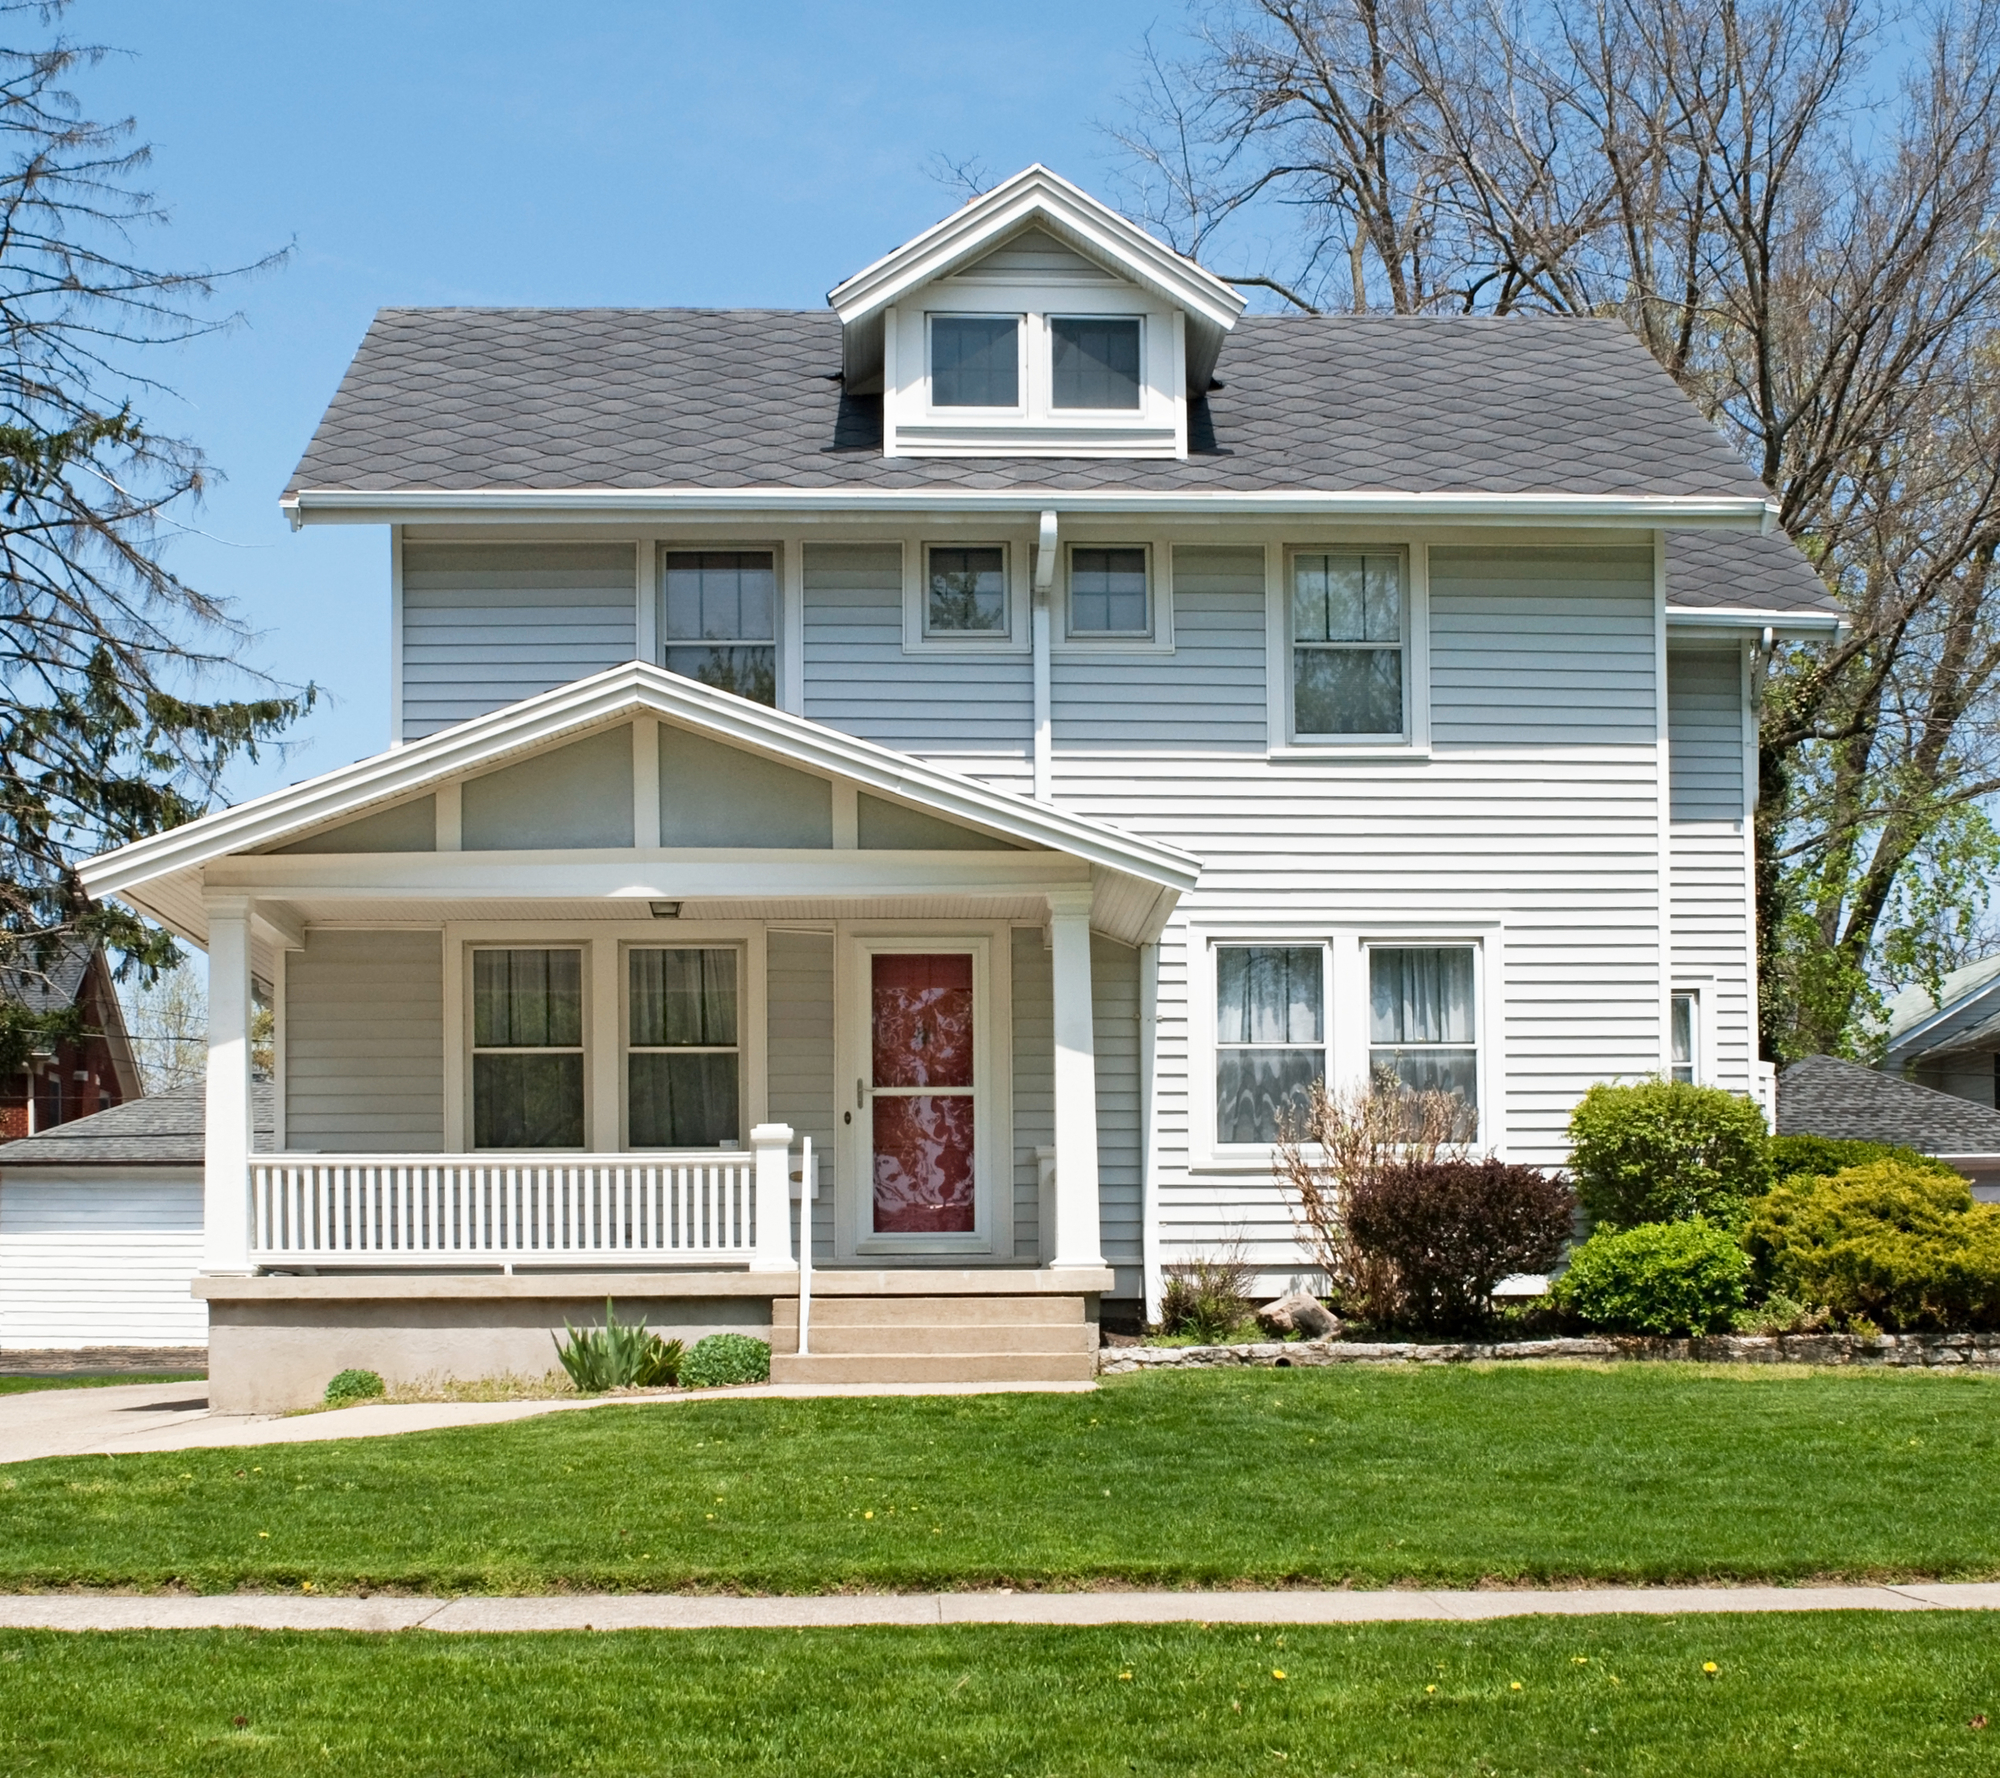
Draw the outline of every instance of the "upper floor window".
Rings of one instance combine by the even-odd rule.
[[[664,559],[664,665],[670,671],[766,705],[776,705],[776,578],[772,553],[766,551],[669,552]]]
[[[1132,317],[1053,317],[1049,322],[1052,347],[1052,407],[1059,409],[1137,410],[1141,405],[1141,321]]]
[[[967,316],[937,315],[930,317],[930,356],[931,402],[934,407],[1018,408],[1020,404],[1019,318],[1015,316]]]
[[[926,637],[966,635],[1005,638],[1010,630],[1005,548],[998,546],[957,547],[933,546],[926,551],[926,580],[923,628]]]
[[[1147,550],[1141,546],[1102,547],[1073,545],[1069,552],[1069,600],[1068,633],[1073,637],[1141,637],[1151,634]]]
[[[1298,737],[1401,736],[1406,728],[1405,609],[1400,556],[1368,554],[1302,553],[1293,557],[1291,603],[1292,731]]]

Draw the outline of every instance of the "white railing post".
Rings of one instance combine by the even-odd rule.
[[[749,1270],[790,1270],[794,1264],[790,1228],[789,1152],[794,1132],[788,1124],[759,1124],[751,1130],[751,1147],[753,1151],[756,1235],[749,1259]]]
[[[211,1274],[240,1274],[250,1272],[251,1032],[251,903],[244,895],[210,894],[206,899],[209,975],[208,1049],[205,1090],[204,1207],[204,1270]]]
[[[813,1245],[812,1206],[817,1195],[815,1158],[810,1135],[801,1138],[801,1161],[799,1173],[794,1176],[799,1204],[798,1287],[798,1354],[805,1355],[809,1352],[811,1297],[811,1276]]]

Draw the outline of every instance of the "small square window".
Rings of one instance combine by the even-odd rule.
[[[1004,639],[1010,633],[1010,602],[1008,594],[1005,549],[999,546],[950,547],[936,546],[927,550],[923,626],[925,636],[979,636]]]
[[[664,664],[669,671],[772,707],[776,701],[776,575],[770,551],[669,552],[663,559]]]
[[[1150,632],[1147,550],[1143,547],[1073,547],[1069,551],[1069,633],[1073,636],[1147,636]]]
[[[1400,736],[1405,730],[1404,609],[1400,558],[1387,555],[1300,554],[1293,559],[1290,621],[1293,663],[1293,734],[1304,737]]]
[[[942,408],[1017,408],[1019,404],[1019,317],[963,316],[934,316],[930,318],[931,406]]]
[[[1141,406],[1141,323],[1137,318],[1061,317],[1050,319],[1052,346],[1052,406],[1057,409],[1136,410]]]

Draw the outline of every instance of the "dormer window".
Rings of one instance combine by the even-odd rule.
[[[1052,342],[1052,379],[1051,404],[1054,409],[1137,410],[1141,405],[1141,320],[1135,317],[1053,317],[1049,322]]]
[[[930,320],[931,399],[933,407],[1017,409],[1020,405],[1020,317],[1014,316],[933,315]]]

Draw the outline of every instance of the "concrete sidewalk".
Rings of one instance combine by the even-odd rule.
[[[236,1628],[299,1630],[488,1632],[907,1627],[985,1624],[1071,1627],[1183,1623],[1301,1626],[1410,1621],[1472,1622],[1535,1615],[1588,1616],[1850,1611],[2000,1610],[2000,1583],[1867,1587],[1728,1587],[1462,1591],[986,1592],[768,1597],[649,1595],[430,1598],[267,1595],[0,1595],[0,1628],[75,1631]]]
[[[1094,1383],[907,1384],[771,1384],[670,1394],[474,1403],[372,1404],[297,1416],[216,1415],[209,1411],[205,1382],[56,1390],[0,1397],[0,1465],[54,1456],[111,1454],[344,1440],[508,1422],[549,1413],[612,1406],[674,1406],[747,1399],[1090,1391]]]

